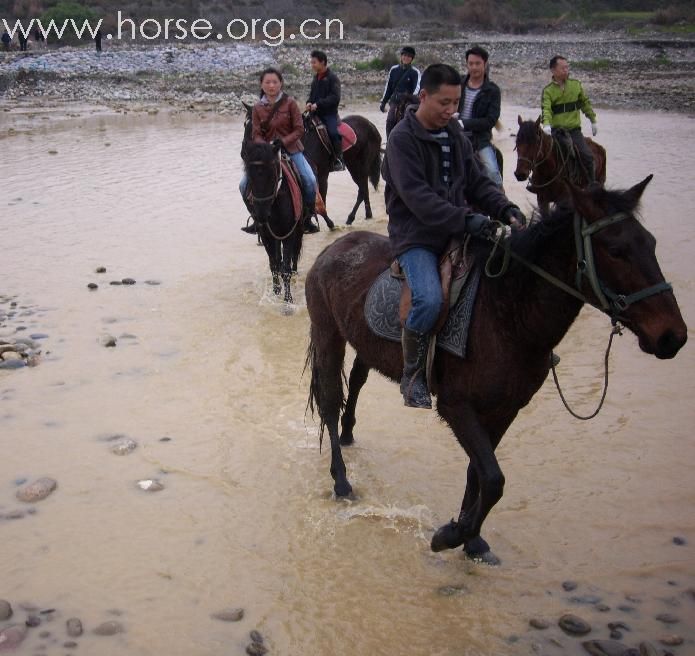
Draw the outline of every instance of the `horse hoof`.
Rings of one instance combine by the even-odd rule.
[[[346,225],[352,225],[355,219],[355,217],[353,216],[349,216],[346,222]]]
[[[343,446],[349,446],[353,444],[354,442],[354,438],[352,434],[348,434],[341,434],[340,439],[340,445]]]
[[[336,482],[334,486],[334,490],[336,497],[341,498],[350,496],[352,493],[352,488],[348,481],[347,480],[339,482]]]
[[[481,536],[476,536],[476,537],[466,542],[464,546],[464,551],[467,557],[476,562],[481,562],[493,566],[497,566],[501,564],[501,560],[491,551],[488,543]]]
[[[367,220],[369,220],[373,218],[373,215],[370,213],[365,216],[366,221]]]
[[[474,554],[470,554],[466,552],[466,557],[475,562],[480,563],[486,564],[490,566],[497,566],[501,565],[501,561],[492,551],[488,550],[488,551],[481,553]]]
[[[463,544],[463,540],[459,537],[458,524],[452,519],[449,523],[439,528],[432,537],[431,544],[431,549],[433,552],[437,552],[458,547]]]

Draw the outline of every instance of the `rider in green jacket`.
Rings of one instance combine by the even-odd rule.
[[[591,122],[593,136],[597,135],[597,127],[596,116],[589,99],[585,93],[580,82],[569,77],[569,63],[564,57],[556,56],[550,60],[549,66],[552,73],[552,81],[543,89],[542,98],[542,115],[543,129],[546,134],[552,134],[559,129],[563,129],[568,132],[579,153],[580,159],[585,170],[590,184],[596,181],[593,155],[581,132],[581,122],[580,109]]]

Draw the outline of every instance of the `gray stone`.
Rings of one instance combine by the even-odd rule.
[[[250,633],[250,635],[251,641],[256,643],[263,644],[264,640],[262,634],[261,636],[260,632],[254,629]]]
[[[137,482],[137,486],[141,489],[145,491],[151,492],[155,492],[160,491],[164,489],[164,485],[157,479],[144,479]]]
[[[9,370],[17,369],[25,367],[26,363],[22,360],[7,360],[7,361],[0,359],[0,369]]]
[[[565,614],[559,619],[558,624],[563,631],[570,635],[586,635],[591,631],[591,627],[584,619],[572,614]]]
[[[67,632],[68,636],[73,638],[81,636],[83,633],[83,628],[81,620],[78,618],[71,618],[66,621]]]
[[[98,284],[90,282],[90,283],[87,284],[88,289],[93,290],[99,289],[98,288]]]
[[[587,652],[593,656],[623,656],[628,647],[622,643],[612,640],[591,640],[589,641],[582,642],[582,645]]]
[[[670,613],[661,613],[656,616],[656,619],[661,622],[667,624],[674,624],[679,622],[680,618]]]
[[[114,336],[110,335],[104,335],[101,339],[101,344],[105,347],[115,347],[117,343],[117,339]]]
[[[63,648],[69,649],[73,649],[77,647],[78,647],[78,643],[74,641],[68,641],[63,644]]]
[[[681,636],[673,634],[674,635],[670,635],[662,636],[658,641],[667,646],[678,646],[683,644],[684,640]]]
[[[123,278],[121,282],[122,282],[123,285],[132,285],[136,284],[136,281],[132,278]]]
[[[0,599],[0,621],[5,621],[11,618],[13,614],[13,610],[10,603],[6,600]]]
[[[121,456],[129,454],[137,448],[137,442],[129,438],[125,438],[113,444],[110,449],[113,454]]]
[[[578,585],[575,581],[564,581],[562,584],[563,589],[566,591],[572,591],[576,589]]]
[[[650,643],[645,641],[639,644],[639,652],[640,656],[659,656],[658,650]]]
[[[97,635],[104,636],[111,636],[116,634],[125,632],[125,628],[121,623],[117,621],[111,620],[112,621],[107,621],[100,624],[95,628],[93,632]]]
[[[33,333],[28,337],[33,340],[38,340],[45,339],[49,337],[49,335],[45,333]]]
[[[15,624],[5,627],[0,633],[0,651],[10,651],[16,648],[23,641],[27,634],[27,627],[21,625]]]
[[[41,619],[39,616],[35,615],[29,615],[26,620],[25,623],[27,627],[29,627],[33,628],[39,626],[41,623]]]
[[[673,544],[680,546],[686,545],[687,541],[684,537],[680,536],[674,536],[672,542],[673,540]]]
[[[18,490],[16,496],[20,501],[33,503],[44,499],[52,493],[57,488],[57,481],[48,477],[43,477],[33,483]]]
[[[545,620],[537,618],[533,618],[529,621],[529,625],[533,628],[540,630],[546,629],[551,625]]]
[[[246,646],[246,653],[250,656],[264,656],[268,651],[267,647],[260,643],[253,642]]]
[[[156,286],[161,285],[161,281],[157,280],[145,280],[145,284],[153,286]]]
[[[106,268],[102,266],[100,266],[96,268],[95,272],[98,273],[104,273],[106,272]]]
[[[244,610],[241,608],[227,608],[214,613],[211,616],[212,618],[227,622],[236,622],[241,620],[244,616]]]
[[[600,603],[602,600],[600,596],[596,595],[588,594],[583,595],[570,597],[570,601],[574,603],[581,604],[594,605]]]
[[[5,351],[0,357],[3,361],[22,360],[22,355],[14,350],[9,351]]]

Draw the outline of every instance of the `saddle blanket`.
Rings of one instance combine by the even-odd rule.
[[[356,134],[352,127],[348,124],[341,121],[338,125],[338,130],[342,137],[342,148],[343,152],[344,152],[354,146],[357,140]]]
[[[401,342],[401,327],[399,310],[402,282],[391,275],[391,270],[387,269],[376,280],[368,292],[365,304],[365,316],[368,326],[377,336],[396,342]],[[437,335],[436,346],[460,358],[465,358],[467,341],[473,308],[480,280],[480,268],[476,266],[470,272],[456,304],[451,308],[441,331]]]

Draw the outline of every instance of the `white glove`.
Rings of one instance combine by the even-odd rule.
[[[598,130],[597,125],[598,124],[594,122],[592,123],[591,124],[592,136],[596,137]]]
[[[552,129],[550,125],[544,125],[543,127],[543,131],[546,135],[550,136],[552,132]]]

